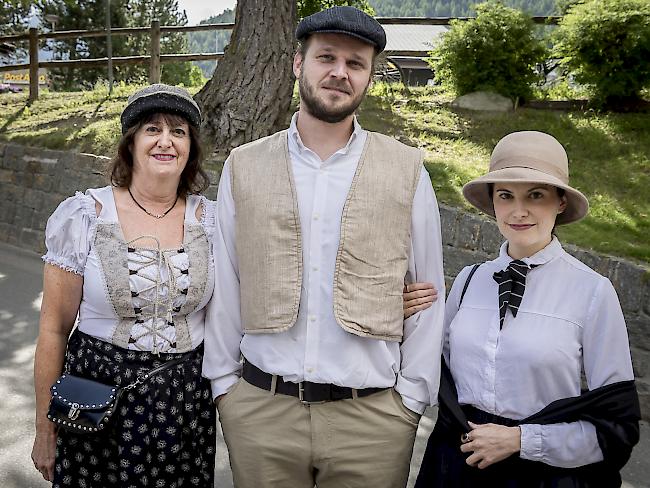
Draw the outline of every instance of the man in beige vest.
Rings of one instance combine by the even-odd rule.
[[[444,290],[439,212],[429,178],[422,165],[423,153],[388,137],[362,129],[354,115],[370,84],[375,56],[385,48],[384,28],[372,18],[353,7],[336,7],[305,18],[295,31],[301,46],[294,59],[294,72],[299,81],[301,104],[288,129],[233,150],[224,167],[218,193],[218,220],[214,247],[216,283],[206,323],[204,375],[211,380],[237,488],[330,488],[349,487],[398,488],[406,485],[417,424],[426,406],[437,403],[444,302],[441,298],[431,307],[403,321],[402,290],[405,282],[432,282],[438,290]]]

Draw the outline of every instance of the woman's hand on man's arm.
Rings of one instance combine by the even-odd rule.
[[[403,299],[404,317],[405,319],[422,310],[429,308],[433,302],[437,300],[438,296],[438,292],[431,283],[413,283],[404,286],[403,295]]]

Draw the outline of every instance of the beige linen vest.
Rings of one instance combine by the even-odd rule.
[[[334,317],[343,329],[356,335],[391,341],[400,341],[403,334],[402,291],[409,258],[412,203],[420,176],[423,156],[422,152],[381,134],[369,132],[343,209],[334,282]],[[287,131],[281,131],[273,135],[239,147],[231,153],[231,185],[236,215],[236,247],[239,265],[242,324],[245,334],[284,332],[295,324],[298,314],[302,281],[302,244],[296,190],[287,143]]]

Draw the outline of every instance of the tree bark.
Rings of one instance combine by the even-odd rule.
[[[295,0],[238,0],[236,10],[236,21],[229,44],[212,78],[195,96],[203,114],[202,135],[207,155],[215,153],[216,158],[223,160],[232,148],[270,134],[286,126],[294,84],[292,62],[295,49],[294,31],[296,23],[296,9]]]

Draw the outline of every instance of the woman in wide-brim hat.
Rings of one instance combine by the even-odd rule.
[[[212,295],[214,269],[210,242],[215,229],[216,205],[199,194],[208,186],[208,177],[202,168],[199,141],[200,109],[186,90],[158,83],[135,92],[121,115],[122,135],[109,169],[110,185],[78,193],[62,202],[47,222],[43,301],[35,360],[36,434],[32,456],[36,469],[56,487],[163,486],[213,488],[216,423],[209,382],[201,376],[206,306]],[[99,433],[76,433],[57,427],[47,417],[50,388],[62,371],[105,384],[126,386],[143,374],[167,364],[169,368],[124,393],[108,426]],[[78,314],[78,326],[69,337]]]
[[[491,156],[489,173],[466,184],[462,191],[470,203],[494,219],[505,240],[496,259],[463,269],[455,280],[446,303],[443,377],[439,397],[439,417],[429,441],[416,487],[619,487],[621,482],[619,470],[625,464],[638,437],[639,412],[625,323],[617,296],[610,281],[565,252],[554,233],[554,226],[574,222],[586,216],[589,203],[583,194],[569,185],[567,154],[555,138],[542,132],[527,131],[511,133],[499,141]],[[581,394],[581,372],[586,380],[587,393]]]

